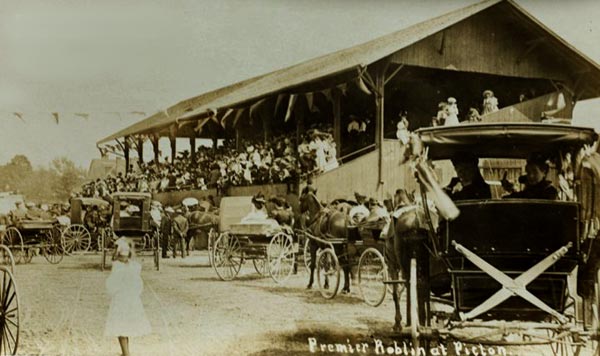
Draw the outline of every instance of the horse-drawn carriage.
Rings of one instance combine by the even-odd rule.
[[[61,234],[59,224],[55,219],[47,220],[36,220],[25,219],[14,221],[5,230],[3,236],[2,243],[10,249],[16,263],[29,263],[32,259],[36,252],[41,252],[48,262],[52,264],[56,264],[62,261],[64,254],[61,241]]]
[[[592,129],[558,125],[512,123],[508,124],[479,124],[421,129],[417,131],[408,150],[412,152],[424,203],[396,219],[394,237],[400,246],[395,252],[401,265],[392,266],[403,270],[407,279],[396,281],[407,285],[407,326],[400,327],[401,315],[396,295],[396,325],[402,336],[412,338],[413,347],[443,340],[458,340],[468,344],[499,345],[550,345],[554,354],[578,353],[589,341],[598,339],[600,296],[598,275],[600,245],[598,241],[600,158],[594,145],[598,138]],[[533,156],[544,157],[550,168],[547,176],[561,191],[559,200],[515,198],[473,199],[451,202],[433,177],[432,163],[460,159],[466,155],[479,158],[479,170],[487,182],[500,180],[502,169],[490,169],[497,166],[500,159],[520,162],[525,167],[525,159]],[[427,199],[435,200],[437,211],[430,211]]]
[[[150,212],[152,197],[150,193],[136,192],[117,192],[112,195],[112,217],[110,227],[103,228],[100,234],[100,241],[102,253],[102,269],[105,269],[107,255],[111,250],[114,240],[119,237],[126,237],[134,242],[137,253],[151,252],[153,257],[154,266],[158,270],[160,266],[161,247],[160,246],[160,235],[158,226],[152,224],[152,218]]]
[[[326,207],[322,206],[314,192],[308,192],[301,197],[301,210],[307,213],[308,219],[306,226],[298,232],[305,238],[304,253],[304,260],[307,268],[310,272],[309,286],[312,286],[315,268],[317,272],[317,281],[321,295],[328,299],[332,299],[338,294],[342,277],[341,272],[344,271],[344,291],[349,293],[350,283],[350,270],[357,265],[358,284],[361,295],[366,304],[377,307],[382,303],[386,296],[387,288],[384,283],[387,279],[387,265],[384,257],[386,245],[384,237],[389,221],[389,215],[369,219],[366,215],[364,220],[356,224],[352,223],[344,210],[339,208],[335,202]]]
[[[220,234],[212,244],[213,237],[209,239],[209,251],[211,263],[220,279],[227,281],[233,280],[239,272],[243,263],[247,260],[252,260],[255,270],[262,276],[270,275],[275,282],[282,283],[289,278],[295,269],[298,244],[292,229],[266,220],[262,222],[256,221],[249,223],[241,223],[242,219],[252,210],[252,197],[225,197],[221,200],[220,209],[220,217],[219,228]]]
[[[94,198],[71,198],[70,205],[70,223],[62,229],[62,240],[65,253],[82,253],[87,252],[90,248],[93,250],[98,249],[101,245],[101,230],[103,227],[100,221],[104,221],[106,224],[110,213],[110,203],[106,200]],[[97,218],[86,220],[86,214],[95,214]]]

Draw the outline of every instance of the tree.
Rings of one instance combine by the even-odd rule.
[[[15,155],[8,164],[0,167],[0,191],[6,190],[9,191],[19,191],[23,189],[23,182],[29,178],[33,171],[32,165],[27,157],[23,155]]]
[[[76,167],[73,161],[65,157],[59,157],[61,158],[54,159],[51,164],[50,169],[56,177],[55,181],[53,183],[53,190],[57,199],[63,201],[67,201],[73,191],[80,187],[85,177],[85,172],[80,168]]]

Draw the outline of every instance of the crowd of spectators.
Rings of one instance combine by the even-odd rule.
[[[194,160],[189,151],[181,151],[172,162],[158,162],[151,161],[140,165],[126,174],[109,175],[102,179],[86,183],[82,188],[81,195],[88,197],[102,197],[116,191],[158,192],[182,190],[205,190],[213,188],[220,190],[233,186],[240,186],[282,183],[290,184],[296,181],[303,175],[318,174],[337,167],[336,148],[330,128],[311,128],[301,136],[299,145],[294,134],[284,134],[273,137],[265,142],[250,140],[242,140],[237,150],[234,141],[226,140],[217,148],[201,146],[196,151]]]

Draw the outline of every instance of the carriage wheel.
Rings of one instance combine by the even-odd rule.
[[[61,238],[63,246],[65,253],[70,254],[76,253],[78,254],[82,254],[88,251],[90,247],[91,243],[91,234],[83,225],[79,224],[75,224],[67,227],[63,230]]]
[[[209,258],[209,262],[212,267],[213,265],[213,251],[216,240],[219,236],[217,231],[213,228],[211,228],[208,233],[208,246],[207,246]]]
[[[276,283],[284,283],[291,275],[293,271],[295,259],[294,244],[292,237],[284,233],[277,233],[271,240],[267,248],[268,272]]]
[[[321,295],[327,299],[333,299],[337,294],[341,278],[340,267],[336,254],[331,248],[327,248],[317,253],[317,279]]]
[[[412,345],[413,349],[417,350],[420,344],[419,335],[419,315],[418,310],[417,277],[417,262],[415,258],[412,258],[410,262],[409,298],[410,304],[409,314],[410,316],[410,328],[412,341]]]
[[[358,286],[364,301],[368,305],[375,307],[379,306],[385,299],[387,288],[384,282],[387,280],[387,267],[383,256],[377,249],[370,247],[365,250],[361,255],[358,266]]]
[[[46,231],[44,234],[44,238],[41,250],[44,256],[49,263],[53,264],[57,264],[62,261],[64,252],[61,242],[61,237],[57,234],[55,234],[51,231]]]
[[[12,274],[14,274],[15,266],[15,260],[11,251],[6,245],[0,244],[0,264],[4,265],[9,267]]]
[[[224,233],[215,242],[213,253],[213,266],[217,274],[221,280],[228,281],[233,280],[240,271],[243,258],[240,241],[236,236]]]
[[[267,276],[269,273],[267,260],[264,258],[260,258],[256,259],[252,259],[253,263],[256,272],[262,276]]]
[[[3,244],[7,246],[10,249],[17,264],[21,263],[27,260],[26,256],[26,252],[23,241],[22,236],[18,229],[14,227],[9,227],[6,231],[4,237]]]
[[[0,306],[0,355],[16,355],[18,346],[20,325],[19,320],[19,299],[16,284],[12,274],[5,266],[0,266],[0,277],[1,281],[0,298],[1,301]]]

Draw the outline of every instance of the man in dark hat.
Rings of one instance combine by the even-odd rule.
[[[443,189],[450,195],[451,199],[455,201],[459,200],[482,199],[491,199],[491,190],[489,186],[483,178],[479,170],[478,163],[478,159],[473,157],[465,156],[460,158],[454,159],[452,161],[458,177],[453,178],[448,186]]]
[[[173,219],[174,245],[173,256],[175,258],[177,254],[177,248],[180,248],[182,258],[185,257],[185,250],[184,245],[187,234],[189,228],[189,224],[187,218],[183,214],[182,209],[178,208],[175,213],[175,217]]]

